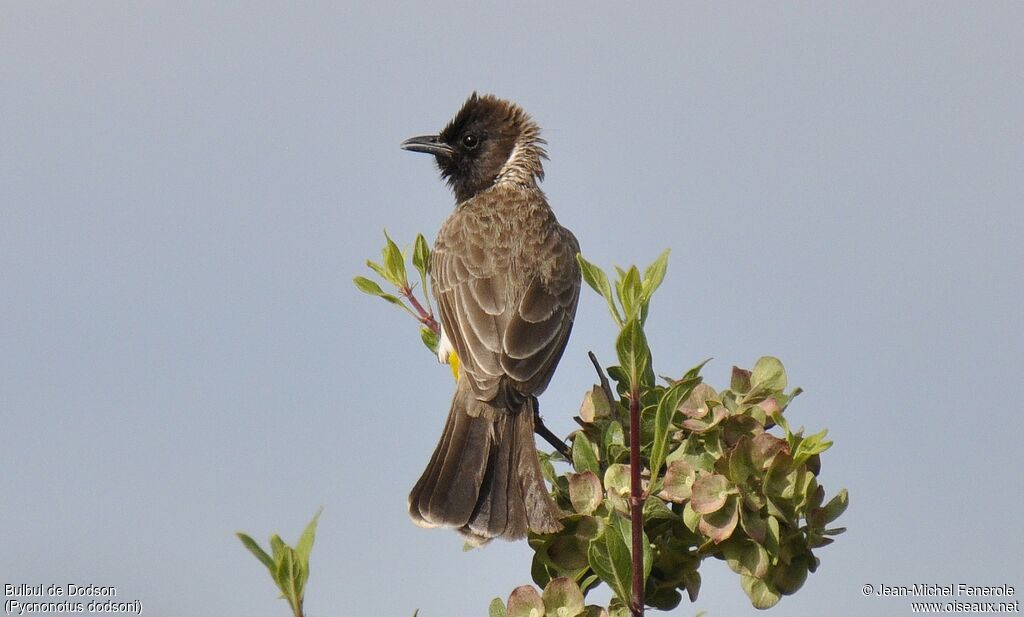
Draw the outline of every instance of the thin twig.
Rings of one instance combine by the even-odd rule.
[[[545,426],[539,412],[539,405],[534,398],[534,432],[546,441],[567,459],[571,461],[571,451],[565,442],[559,438]]]
[[[406,298],[418,313],[418,319],[422,324],[430,329],[436,334],[440,335],[440,328],[431,311],[426,311],[416,297],[411,287],[403,287],[398,290],[402,296]]]
[[[592,351],[588,351],[588,355],[591,361],[594,366],[599,378],[601,387],[607,398],[610,405],[616,400],[605,372],[595,355]]]

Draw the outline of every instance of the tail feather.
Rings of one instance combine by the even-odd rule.
[[[434,492],[438,476],[450,443],[450,438],[457,416],[450,413],[448,417],[439,442],[425,470],[412,490],[409,499],[409,513],[415,524],[424,527],[433,527],[438,526],[426,519],[430,497]]]
[[[510,462],[516,445],[511,443],[506,447],[493,448],[485,476],[482,481],[475,511],[466,526],[473,534],[483,537],[499,536],[507,532],[512,533],[525,525],[525,521],[517,520],[515,511],[509,513],[509,504],[517,501],[515,493],[518,487],[514,477],[510,477],[510,472],[514,469]],[[504,434],[504,422],[497,422],[496,440],[503,444],[510,436]]]
[[[409,496],[409,514],[418,525],[455,527],[475,543],[483,543],[494,537],[512,539],[523,538],[529,530],[549,534],[562,528],[558,520],[562,514],[550,496],[544,483],[533,437],[535,398],[529,397],[514,404],[518,408],[511,410],[496,402],[487,403],[477,400],[467,382],[460,380],[442,436],[428,465]]]
[[[524,453],[518,459],[517,466],[523,500],[530,529],[540,533],[553,533],[563,529],[559,519],[563,514],[554,503],[545,485],[533,435],[536,399],[531,397],[529,408],[518,414],[516,425],[517,433],[517,441],[524,444],[520,451]],[[530,456],[524,455],[528,449]]]

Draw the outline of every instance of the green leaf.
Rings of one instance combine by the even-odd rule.
[[[616,420],[608,423],[603,432],[602,439],[604,449],[608,450],[612,445],[625,446],[625,439],[624,430],[622,424]]]
[[[620,530],[616,529],[614,525],[609,525],[604,536],[605,544],[608,548],[608,556],[615,579],[615,586],[618,590],[617,595],[623,602],[629,602],[633,589],[633,557],[630,551],[630,547]]]
[[[741,575],[741,585],[754,607],[758,609],[765,609],[770,608],[779,602],[781,595],[764,581],[750,576]]]
[[[738,574],[750,576],[757,578],[763,578],[767,574],[769,566],[769,557],[765,549],[751,539],[743,538],[734,538],[722,544],[722,552],[729,567]]]
[[[760,471],[766,469],[773,459],[775,455],[786,450],[788,446],[785,441],[765,432],[754,436],[751,442],[751,458],[753,466]]]
[[[697,378],[700,372],[704,366],[712,360],[712,358],[708,358],[703,361],[697,365],[688,370],[683,376],[680,380],[681,381]]]
[[[543,601],[540,595],[532,585],[524,585],[514,589],[510,595],[507,606],[507,617],[544,617],[545,609]]]
[[[808,574],[808,567],[809,563],[807,558],[803,556],[797,556],[789,563],[780,563],[775,569],[772,579],[772,587],[783,595],[791,595],[800,589],[806,581]]]
[[[767,521],[762,516],[759,510],[750,509],[741,502],[739,511],[740,515],[740,526],[754,542],[761,544],[765,543],[768,535]],[[760,502],[760,494],[757,497],[749,500]],[[743,497],[749,499],[748,494]]]
[[[660,471],[665,459],[673,415],[675,414],[675,407],[670,408],[666,405],[659,404],[656,409],[654,423],[654,432],[649,462],[650,476],[650,485],[654,486],[660,475]]]
[[[296,544],[295,551],[299,559],[299,563],[308,568],[309,557],[315,540],[315,532],[319,517],[324,509],[321,507],[310,521]]]
[[[612,464],[606,469],[603,482],[607,495],[608,501],[612,508],[625,514],[629,512],[630,478],[630,469],[628,465],[622,464]]]
[[[701,582],[701,578],[699,572],[695,570],[687,570],[682,574],[683,584],[687,592],[689,598],[691,602],[696,602],[700,588]],[[699,611],[695,617],[702,617],[706,615],[706,611]]]
[[[698,526],[701,533],[708,536],[716,545],[730,538],[738,525],[739,515],[738,497],[730,494],[723,507],[709,514],[703,514]]]
[[[629,381],[630,388],[636,390],[640,388],[641,380],[645,375],[650,364],[650,352],[642,326],[636,318],[629,320],[621,332],[616,342],[616,349],[621,366]]]
[[[631,596],[631,585],[632,567],[630,553],[619,532],[612,524],[605,528],[602,537],[591,543],[588,553],[588,561],[592,569],[603,581],[609,585],[618,598],[628,603]]]
[[[768,416],[776,424],[783,428],[786,435],[787,439],[791,439],[793,435],[787,420],[785,418],[782,411],[777,404],[771,404],[766,410]],[[767,399],[771,401],[774,403],[773,399]]]
[[[753,448],[752,441],[749,435],[742,435],[728,454],[728,475],[730,480],[738,485],[742,485],[750,475],[755,474],[757,470],[752,458],[752,452]]]
[[[301,599],[301,590],[297,585],[299,576],[298,575],[297,560],[294,550],[286,546],[281,554],[281,558],[277,564],[277,581],[285,598],[295,607]]]
[[[415,241],[412,261],[420,276],[421,287],[426,304],[428,312],[432,312],[430,300],[430,294],[428,289],[427,278],[429,272],[430,258],[430,249],[426,240],[422,234],[417,234]]]
[[[393,241],[385,230],[386,243],[382,253],[384,266],[388,274],[388,280],[400,288],[404,288],[408,287],[408,283],[405,265],[405,259],[397,244]]]
[[[585,393],[583,401],[578,415],[583,422],[592,423],[599,418],[603,418],[609,416],[611,412],[611,403],[601,386],[595,385],[592,390]]]
[[[507,613],[505,605],[500,598],[494,598],[489,605],[488,617],[507,617]]]
[[[678,523],[680,519],[678,514],[671,510],[669,506],[664,499],[659,496],[651,496],[646,499],[643,505],[643,517],[645,525],[661,520],[666,520]]]
[[[730,389],[739,394],[745,394],[751,389],[751,383],[752,373],[748,370],[733,366],[732,369]]]
[[[844,513],[848,506],[849,501],[847,489],[844,488],[837,493],[822,509],[820,521],[822,526],[835,521],[838,517]]]
[[[577,431],[573,440],[572,453],[573,465],[576,471],[581,473],[586,471],[590,471],[596,476],[600,476],[601,472],[597,454],[592,443],[583,431]]]
[[[307,565],[298,564],[297,587],[300,592],[300,596],[304,594],[305,585],[308,579],[309,573],[309,569]]]
[[[554,578],[545,588],[542,597],[547,617],[576,617],[584,612],[584,597],[580,588],[574,580],[564,577]]]
[[[673,419],[681,402],[688,397],[698,382],[692,379],[677,382],[665,390],[658,404],[655,416],[654,436],[650,458],[651,485],[654,485],[666,456]]]
[[[411,315],[418,318],[414,312],[401,300],[397,297],[391,294],[383,293],[378,296],[384,300],[403,309]]]
[[[660,496],[675,503],[682,503],[692,497],[692,486],[696,478],[696,472],[690,464],[682,460],[678,460],[670,463],[664,476],[663,489]]]
[[[377,282],[361,276],[355,276],[353,281],[359,290],[369,295],[377,296],[390,303],[400,307],[411,315],[418,318],[408,306],[400,299],[394,295],[384,292]],[[392,282],[390,277],[386,271],[372,261],[368,261],[367,264],[384,278]]]
[[[554,537],[540,553],[553,568],[554,573],[567,572],[577,573],[585,569],[588,564],[587,555],[590,539],[584,538],[577,535],[568,535],[561,533]]]
[[[611,288],[608,278],[602,269],[583,258],[582,254],[577,254],[577,260],[580,266],[582,277],[585,282],[596,292],[600,295],[605,298],[610,313],[615,322],[621,327],[624,322],[614,302]]]
[[[803,438],[798,445],[794,457],[795,464],[801,464],[808,460],[809,458],[830,448],[833,442],[823,440],[829,430],[825,429],[818,433]]]
[[[652,590],[645,593],[645,605],[664,611],[668,611],[677,607],[681,601],[682,597],[678,590],[674,586],[666,585],[657,585]]]
[[[632,563],[632,523],[631,519],[623,516],[614,516],[611,521],[612,526],[616,527],[624,545],[628,548],[630,557],[630,563]],[[648,579],[653,563],[653,552],[648,538],[645,532],[641,531],[642,537],[641,543],[642,547],[642,561],[644,569],[644,579]]]
[[[357,276],[352,279],[354,283],[360,291],[369,295],[378,296],[384,295],[382,288],[374,281],[365,277]]]
[[[569,492],[571,502],[575,511],[581,514],[591,514],[602,502],[604,493],[599,477],[589,470],[576,474],[568,474]]]
[[[623,307],[625,318],[629,320],[638,318],[642,305],[642,286],[638,269],[632,265],[622,278],[620,283],[617,283],[617,290],[619,294],[619,300]]]
[[[421,340],[424,344],[436,356],[439,343],[439,335],[431,329],[425,326],[420,329]]]
[[[541,465],[542,474],[547,481],[554,485],[557,481],[558,476],[551,461],[551,457],[555,455],[555,453],[548,454],[542,451],[538,451],[538,455]]]
[[[628,391],[628,379],[621,366],[615,365],[616,366],[611,366],[606,369],[608,375],[616,384],[616,389],[620,394],[624,391]]]
[[[716,460],[716,456],[710,449],[711,443],[705,443],[703,436],[695,434],[691,434],[674,450],[666,457],[666,461],[670,464],[674,461],[680,460],[688,462],[695,469],[708,472],[713,471]]]
[[[367,260],[366,265],[383,279],[388,281],[394,284],[389,275],[387,269],[382,266],[371,260]]]
[[[766,522],[766,533],[765,540],[761,543],[773,558],[778,556],[780,549],[780,525],[778,519],[774,516],[768,516]]]
[[[692,533],[698,533],[700,519],[700,515],[695,512],[692,507],[692,501],[689,501],[685,504],[682,515],[684,524]]]
[[[756,389],[774,392],[784,390],[787,384],[787,380],[785,370],[783,364],[777,358],[770,356],[765,356],[758,359],[754,367],[750,378],[751,386]]]
[[[414,266],[422,277],[426,277],[428,270],[430,255],[430,249],[426,240],[422,234],[418,234],[415,240],[412,261]]]
[[[540,586],[546,585],[552,578],[546,563],[546,557],[543,550],[538,550],[534,555],[531,564],[531,577],[536,584]]]
[[[265,566],[273,573],[275,566],[273,559],[249,536],[246,534],[241,532],[237,532],[236,535],[246,548]]]
[[[697,478],[692,486],[691,506],[695,512],[702,515],[712,513],[720,509],[725,505],[729,492],[729,483],[727,477],[717,474],[704,474]]]
[[[270,545],[272,550],[272,554],[275,564],[280,564],[281,556],[286,548],[285,544],[278,534],[273,534],[270,539]]]
[[[707,413],[709,408],[718,404],[717,400],[719,396],[712,387],[705,383],[700,383],[694,386],[689,396],[681,404],[682,411],[686,416],[694,418],[703,418]]]
[[[684,419],[681,424],[682,427],[694,433],[704,433],[709,431],[714,428],[729,415],[728,409],[721,405],[715,405],[708,414],[705,408],[699,410],[700,417],[694,418],[692,417]],[[684,414],[688,414],[689,409],[684,409]]]
[[[645,303],[649,302],[653,294],[662,283],[666,274],[668,257],[671,249],[665,249],[657,259],[648,266],[644,273],[643,279],[642,290],[643,299]]]

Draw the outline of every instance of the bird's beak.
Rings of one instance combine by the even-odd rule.
[[[400,144],[402,149],[410,151],[432,154],[439,157],[449,158],[455,154],[454,149],[449,145],[439,141],[437,135],[424,135],[414,137],[407,139]]]

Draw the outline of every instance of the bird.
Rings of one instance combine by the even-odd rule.
[[[578,240],[556,218],[538,184],[544,178],[543,159],[548,159],[538,125],[520,106],[507,100],[474,92],[440,134],[411,137],[400,144],[405,150],[433,155],[442,177],[454,192],[456,206],[438,231],[429,262],[431,286],[438,306],[440,327],[438,359],[445,363],[456,353],[461,366],[444,430],[427,466],[409,495],[408,508],[413,522],[424,527],[453,527],[473,546],[495,539],[520,540],[530,532],[545,534],[561,531],[563,514],[545,486],[534,439],[535,416],[539,417],[538,396],[546,389],[567,344],[575,317],[581,282]]]

